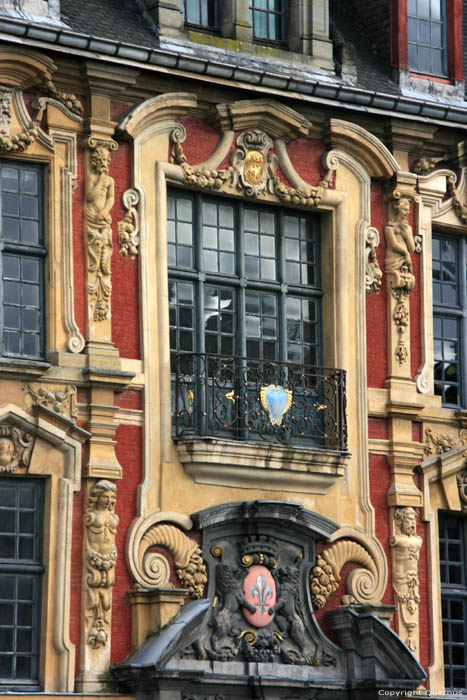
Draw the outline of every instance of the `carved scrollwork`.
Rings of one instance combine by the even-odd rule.
[[[369,226],[366,231],[365,240],[365,258],[366,262],[365,267],[365,287],[367,292],[375,291],[378,295],[380,292],[382,281],[382,272],[380,268],[376,254],[376,250],[380,241],[378,229]]]
[[[5,86],[0,86],[0,151],[13,152],[13,153],[24,152],[37,138],[39,134],[40,123],[44,109],[44,105],[39,105],[35,112],[30,124],[17,134],[10,134],[12,101],[14,92],[12,89]]]
[[[442,155],[444,156],[437,157],[421,156],[413,162],[411,170],[415,173],[419,175],[426,175],[433,171],[438,163],[442,162],[447,160],[447,154]]]
[[[34,437],[13,426],[7,425],[0,425],[0,473],[11,473],[15,472],[17,468],[27,470],[29,466],[34,445]]]
[[[100,480],[94,486],[89,495],[84,517],[85,535],[85,553],[87,572],[86,580],[87,622],[87,642],[93,649],[107,644],[109,639],[112,598],[112,589],[114,584],[117,555],[115,540],[119,519],[114,510],[116,499],[116,485],[106,480]]]
[[[82,117],[84,112],[83,107],[79,99],[74,94],[61,91],[59,91],[51,80],[48,80],[45,85],[45,88],[51,97],[62,104],[73,114],[79,117]]]
[[[139,549],[139,560],[141,564],[142,571],[150,586],[156,586],[160,587],[169,586],[170,569],[167,560],[160,554],[146,551],[152,546],[159,545],[169,550],[173,557],[178,577],[183,587],[187,588],[191,597],[196,598],[202,598],[207,580],[206,568],[202,558],[201,549],[195,541],[186,536],[183,532],[173,525],[162,524],[149,529],[142,538]]]
[[[435,454],[441,454],[462,445],[467,445],[467,429],[462,429],[457,437],[445,434],[444,435],[440,434],[435,435],[429,426],[425,431],[424,453],[428,456]]]
[[[76,387],[71,385],[64,387],[64,389],[52,389],[45,385],[40,385],[35,387],[31,384],[24,383],[23,386],[23,392],[27,398],[29,395],[31,402],[35,405],[40,405],[48,408],[58,414],[65,415],[71,419],[76,420],[78,416],[76,404]]]
[[[85,180],[85,201],[84,206],[87,252],[87,265],[88,275],[87,288],[89,305],[94,321],[102,321],[108,319],[110,314],[111,280],[111,257],[113,249],[110,212],[114,203],[114,179],[108,175],[110,163],[110,151],[116,150],[118,146],[115,141],[98,139],[92,136],[87,139],[86,145],[90,152],[88,173]]]
[[[456,214],[459,219],[463,224],[467,224],[467,205],[463,204],[460,199],[457,191],[456,184],[456,178],[454,174],[447,178],[448,186],[448,191],[452,198],[452,202],[453,208]]]
[[[224,170],[199,168],[188,164],[182,145],[186,138],[186,132],[182,125],[178,125],[171,132],[172,149],[171,154],[173,162],[182,168],[185,180],[190,185],[217,192],[227,186],[240,191],[247,197],[257,198],[267,194],[275,194],[281,201],[297,205],[315,207],[319,205],[331,183],[335,167],[329,168],[317,186],[306,188],[291,187],[282,182],[276,172],[278,165],[278,156],[271,152],[273,143],[270,137],[260,129],[253,129],[239,135],[236,142],[237,148],[233,151],[229,167]]]
[[[119,253],[124,257],[128,256],[133,259],[138,255],[139,249],[139,216],[137,207],[139,202],[139,194],[137,190],[133,189],[129,189],[123,194],[122,199],[123,205],[126,211],[122,221],[118,222],[118,240],[120,247]]]
[[[310,574],[310,583],[313,605],[317,608],[323,608],[331,594],[337,589],[341,578],[341,570],[346,563],[351,561],[361,564],[366,568],[353,570],[346,579],[348,595],[345,602],[365,604],[373,601],[375,596],[378,583],[378,574],[376,564],[369,552],[356,542],[350,541],[339,541],[317,556],[317,562]]]

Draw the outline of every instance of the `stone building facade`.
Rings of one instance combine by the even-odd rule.
[[[0,332],[0,693],[146,697],[154,700],[321,699],[377,698],[392,692],[442,695],[467,693],[467,294],[466,273],[467,175],[463,62],[463,5],[461,0],[347,0],[224,0],[87,0],[78,7],[72,0],[0,2]]]

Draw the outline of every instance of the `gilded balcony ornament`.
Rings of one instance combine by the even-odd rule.
[[[281,386],[271,384],[261,388],[260,395],[261,403],[264,409],[268,414],[271,424],[281,426],[283,417],[288,411],[292,404],[293,392]]]

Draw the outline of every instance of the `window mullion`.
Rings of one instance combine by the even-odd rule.
[[[238,204],[236,213],[237,217],[237,272],[240,282],[238,290],[237,303],[237,329],[238,337],[237,354],[242,357],[246,357],[245,298],[245,293],[247,282],[245,275],[245,251],[244,228],[244,205],[241,200]]]
[[[199,353],[205,353],[205,327],[204,292],[204,283],[205,279],[204,270],[203,250],[202,229],[202,200],[201,195],[197,193],[194,197],[194,236],[196,263],[196,268],[199,272],[196,287],[196,331],[197,341],[196,347]]]
[[[286,307],[287,301],[287,292],[288,290],[286,282],[285,249],[285,232],[284,211],[280,210],[278,218],[278,231],[276,228],[276,237],[278,256],[278,271],[280,286],[280,290],[278,296],[278,313],[279,335],[279,360],[286,361],[288,357],[287,338],[287,311]]]

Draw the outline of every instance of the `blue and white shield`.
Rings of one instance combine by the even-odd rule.
[[[279,385],[274,385],[272,384],[265,387],[261,387],[260,398],[261,396],[261,403],[268,415],[271,424],[280,426],[282,423],[283,417],[290,407],[292,403],[293,392]]]

